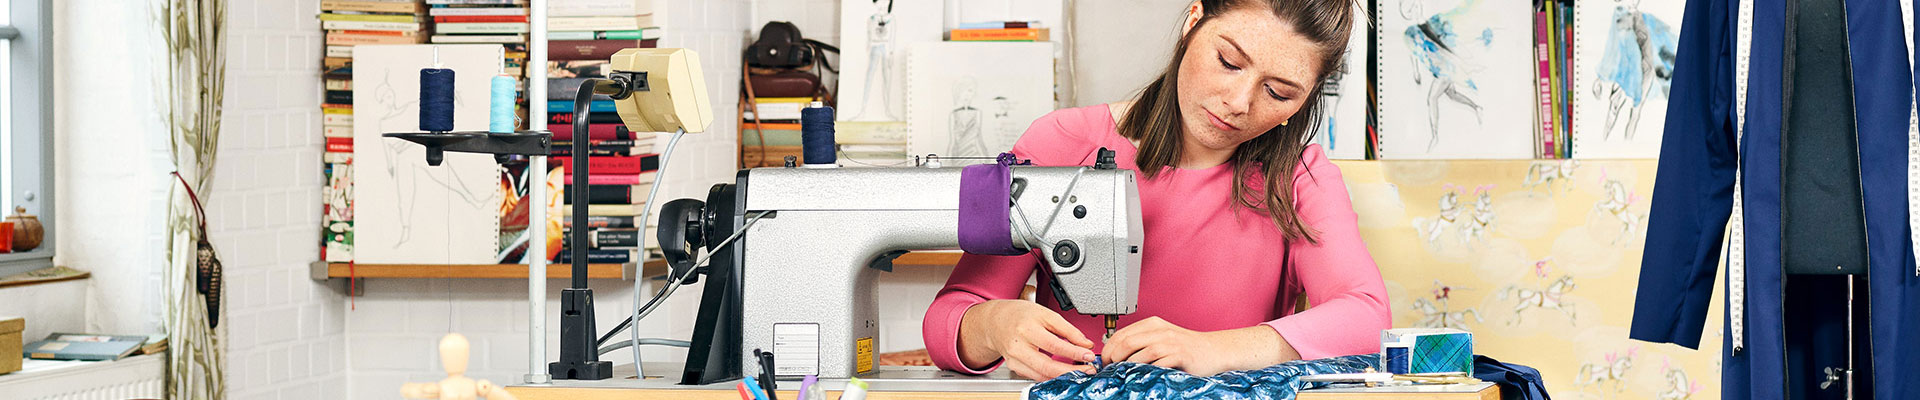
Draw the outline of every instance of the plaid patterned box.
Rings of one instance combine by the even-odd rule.
[[[1398,374],[1473,373],[1472,333],[1463,330],[1448,328],[1408,328],[1383,330],[1381,334],[1381,356],[1386,372]]]

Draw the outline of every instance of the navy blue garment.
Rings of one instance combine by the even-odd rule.
[[[1293,399],[1297,391],[1326,386],[1322,383],[1300,382],[1298,378],[1306,375],[1362,372],[1370,368],[1378,371],[1381,367],[1377,353],[1310,360],[1296,360],[1256,370],[1226,372],[1209,377],[1197,377],[1176,369],[1128,362],[1109,364],[1092,375],[1076,371],[1029,387],[1027,398],[1041,400],[1062,400],[1075,399],[1094,400],[1117,399],[1144,400],[1174,399],[1273,400]]]
[[[1473,376],[1477,379],[1494,383],[1500,386],[1502,400],[1550,400],[1544,380],[1537,369],[1522,365],[1505,363],[1483,355],[1476,355],[1474,359]]]
[[[1639,340],[1674,343],[1697,348],[1703,328],[1733,194],[1734,172],[1740,171],[1743,209],[1745,252],[1744,350],[1735,353],[1731,335],[1723,335],[1723,394],[1726,399],[1782,399],[1788,397],[1786,363],[1786,278],[1781,260],[1781,149],[1785,42],[1790,0],[1752,0],[1751,51],[1746,66],[1745,134],[1736,140],[1735,95],[1736,32],[1739,22],[1737,0],[1688,0],[1682,29],[1630,337]],[[1872,342],[1859,356],[1871,363],[1873,392],[1885,398],[1920,398],[1920,369],[1908,360],[1920,359],[1920,343],[1902,339],[1920,329],[1920,278],[1916,278],[1906,208],[1906,135],[1911,92],[1916,86],[1914,70],[1910,70],[1898,3],[1855,0],[1846,3],[1847,32],[1866,227],[1870,306]]]

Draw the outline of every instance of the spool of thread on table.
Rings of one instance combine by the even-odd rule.
[[[835,142],[834,121],[833,109],[817,101],[812,103],[801,111],[802,129],[802,142],[804,161],[808,166],[835,166],[837,146]]]
[[[420,100],[419,129],[428,132],[447,132],[453,130],[454,108],[454,70],[439,68],[423,68],[420,73]]]
[[[514,133],[516,126],[515,101],[517,79],[506,75],[499,75],[492,78],[490,94],[489,132],[496,133]]]

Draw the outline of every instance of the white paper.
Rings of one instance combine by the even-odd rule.
[[[1531,159],[1538,125],[1534,113],[1514,110],[1537,110],[1533,49],[1534,35],[1531,2],[1524,0],[1380,0],[1377,63],[1379,70],[1380,159]]]
[[[1339,70],[1331,72],[1322,86],[1321,113],[1318,130],[1315,134],[1313,142],[1321,145],[1330,159],[1357,160],[1366,158],[1367,89],[1366,80],[1368,61],[1373,55],[1366,41],[1369,28],[1366,10],[1356,3],[1355,22],[1349,38],[1348,48]]]
[[[1574,85],[1571,90],[1574,103],[1573,156],[1577,158],[1654,158],[1658,156],[1664,126],[1672,75],[1685,2],[1639,1],[1635,2],[1584,1],[1575,3]]]
[[[435,66],[436,54],[441,67],[455,70],[455,131],[485,131],[488,124],[489,81],[501,69],[504,54],[500,45],[356,45],[354,66],[355,262],[371,263],[490,264],[498,247],[499,207],[505,196],[499,184],[500,172],[492,155],[446,152],[441,166],[427,166],[424,147],[409,141],[381,137],[384,132],[418,132],[420,69]]]
[[[946,157],[989,157],[1011,150],[1014,143],[1035,120],[1054,109],[1053,44],[1048,42],[937,42],[914,44],[909,55],[909,155],[935,154]]]
[[[943,41],[943,2],[937,1],[847,0],[841,2],[841,49],[838,84],[836,119],[842,121],[906,121],[904,65],[899,59],[909,43]]]

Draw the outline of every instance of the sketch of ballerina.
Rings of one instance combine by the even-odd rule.
[[[893,111],[892,88],[892,59],[889,54],[893,39],[891,11],[893,0],[872,0],[874,10],[867,20],[867,38],[869,54],[860,105],[850,120],[859,120],[877,105],[880,109],[885,121],[901,120]],[[878,102],[874,94],[877,87],[879,91]]]
[[[1518,285],[1509,285],[1498,294],[1497,298],[1501,300],[1514,299],[1516,303],[1512,310],[1513,318],[1509,321],[1509,325],[1516,325],[1520,323],[1526,311],[1534,308],[1557,310],[1566,315],[1570,322],[1575,318],[1575,310],[1572,304],[1565,301],[1564,296],[1576,287],[1571,275],[1564,274],[1550,283],[1544,282],[1548,274],[1551,257],[1537,261],[1533,266],[1535,279],[1539,282],[1533,287],[1522,287]]]
[[[421,171],[413,167],[400,157],[405,151],[417,147],[414,143],[398,140],[381,140],[379,146],[387,161],[383,172],[389,176],[394,184],[396,199],[395,207],[400,221],[409,221],[414,210],[416,195],[415,175]],[[418,98],[400,96],[394,87],[392,71],[388,70],[374,89],[374,106],[380,111],[378,127],[383,128],[396,125],[411,112],[418,112]],[[397,225],[399,233],[391,245],[398,249],[411,238],[413,224],[402,223]]]
[[[1429,17],[1425,21],[1407,28],[1403,37],[1416,70],[1424,69],[1413,74],[1414,82],[1419,85],[1427,78],[1432,78],[1427,97],[1430,131],[1429,151],[1433,150],[1439,142],[1440,99],[1444,97],[1472,109],[1476,122],[1483,122],[1482,108],[1474,98],[1479,88],[1472,77],[1481,67],[1470,63],[1460,54],[1464,46],[1485,47],[1491,45],[1495,34],[1489,26],[1476,32],[1466,32],[1474,36],[1461,36],[1457,25],[1484,0],[1466,0],[1458,7]],[[1403,7],[1418,8],[1405,4],[1425,0],[1403,0]],[[1403,8],[1404,14],[1409,8]]]
[[[953,100],[954,108],[949,115],[949,154],[953,156],[986,156],[987,149],[982,132],[982,111],[972,106],[977,84],[972,77],[963,77],[954,83]]]
[[[1435,288],[1432,292],[1433,301],[1422,299],[1415,300],[1411,308],[1422,315],[1417,327],[1432,328],[1451,328],[1467,330],[1466,321],[1469,317],[1477,323],[1484,323],[1483,318],[1471,307],[1456,311],[1451,310],[1449,304],[1451,291],[1456,289],[1435,279],[1434,284]]]
[[[1632,5],[1619,4],[1615,6],[1611,25],[1592,91],[1595,98],[1605,101],[1609,108],[1605,117],[1603,138],[1611,138],[1618,119],[1623,111],[1628,115],[1622,138],[1633,140],[1645,100],[1658,88],[1658,94],[1663,97],[1669,95],[1677,49],[1677,34],[1671,27],[1656,16],[1638,10],[1638,0]]]

